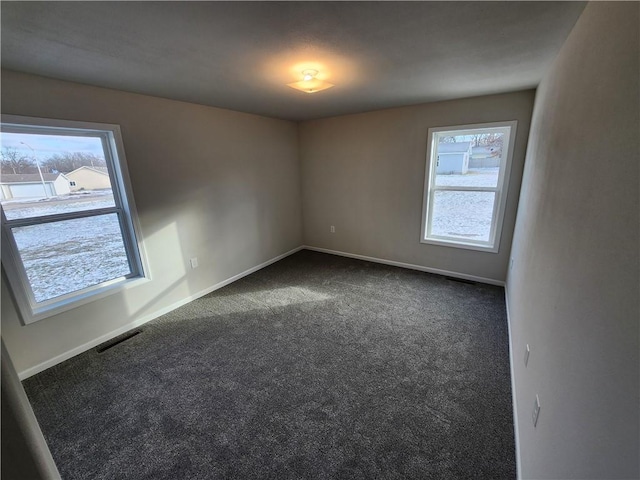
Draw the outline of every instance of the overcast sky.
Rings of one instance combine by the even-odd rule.
[[[101,140],[97,137],[89,137],[49,135],[1,132],[0,137],[0,143],[2,148],[8,147],[14,148],[28,157],[32,159],[33,155],[32,150],[19,142],[25,142],[32,148],[38,160],[45,160],[56,154],[60,154],[68,152],[77,152],[92,153],[104,159],[104,155]]]

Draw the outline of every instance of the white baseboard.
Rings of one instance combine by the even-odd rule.
[[[305,245],[303,248],[309,250],[336,255],[363,260],[420,271],[457,278],[488,284],[504,287],[505,282],[498,280],[455,272],[417,265],[372,257],[333,250]]]
[[[111,339],[132,329],[140,326],[194,300],[223,287],[231,283],[255,272],[303,249],[302,245],[287,252],[242,272],[185,298],[168,306],[133,321],[113,331],[92,340],[39,364],[17,373],[21,381],[84,352]]]
[[[519,440],[519,431],[517,411],[516,388],[515,390],[514,348],[511,331],[511,320],[509,310],[509,297],[507,288],[505,283],[505,301],[507,317],[509,348],[510,369],[511,385],[512,397],[513,415],[515,447],[517,476],[517,480],[522,479],[521,464],[521,458]]]

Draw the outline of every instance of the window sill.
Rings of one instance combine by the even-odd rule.
[[[79,294],[77,293],[73,294],[72,298],[64,298],[57,300],[53,299],[49,303],[35,308],[29,307],[23,309],[18,307],[19,312],[24,310],[25,314],[20,313],[21,321],[25,326],[95,301],[112,295],[128,289],[136,287],[149,282],[150,277],[137,277],[128,279],[117,279],[102,285],[98,285]]]
[[[499,245],[491,246],[493,245],[481,245],[473,243],[468,243],[463,241],[459,241],[451,240],[426,238],[420,240],[420,243],[456,248],[478,251],[489,253],[499,253]]]

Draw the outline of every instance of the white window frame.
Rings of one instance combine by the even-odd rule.
[[[25,325],[33,323],[151,280],[131,187],[120,129],[119,125],[7,115],[1,115],[1,131],[6,132],[35,133],[82,136],[101,136],[115,203],[114,207],[8,220],[2,209],[2,264],[17,307],[21,322]],[[129,261],[131,273],[126,276],[117,278],[41,302],[36,301],[16,244],[11,228],[82,218],[111,213],[117,214],[125,250]]]
[[[428,135],[421,231],[420,236],[420,243],[460,248],[495,253],[499,251],[503,223],[516,134],[517,121],[508,121],[429,128]],[[460,187],[436,186],[437,148],[437,143],[433,141],[437,134],[449,133],[453,136],[468,134],[477,129],[505,129],[505,149],[502,155],[498,180],[496,187]],[[489,241],[476,241],[435,235],[431,234],[431,224],[433,217],[434,196],[436,191],[495,192],[495,197]]]

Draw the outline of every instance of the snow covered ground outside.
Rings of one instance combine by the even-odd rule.
[[[490,232],[495,196],[494,192],[474,192],[436,191],[434,197],[433,217],[431,227],[431,234],[441,236],[480,241],[488,241]],[[472,186],[493,187],[497,186],[499,168],[485,168],[481,169],[470,169],[467,174],[437,175],[436,180],[436,186]]]
[[[37,302],[50,299],[129,274],[130,270],[116,213],[91,217],[53,222],[30,226],[14,228],[13,233]],[[114,206],[112,194],[99,193],[67,196],[47,200],[3,202],[3,208],[8,219],[25,218],[35,216],[108,207]]]
[[[2,205],[8,220],[55,214],[72,212],[102,208],[111,207],[115,205],[112,192],[111,190],[102,190],[89,193],[80,193],[54,197],[50,198],[32,199],[15,199],[2,201]]]
[[[449,175],[440,174],[436,176],[436,186],[453,186],[476,187],[496,187],[499,174],[499,167],[491,168],[470,168],[466,174],[447,174]]]

